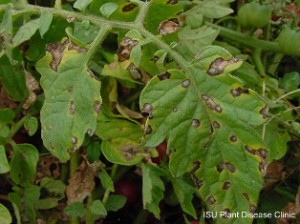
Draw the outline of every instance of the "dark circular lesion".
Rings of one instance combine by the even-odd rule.
[[[209,196],[207,200],[207,203],[210,205],[214,205],[216,203],[216,199],[212,196]]]
[[[195,129],[196,128],[200,127],[200,120],[198,119],[193,119],[192,121],[192,125]]]
[[[237,136],[233,135],[230,137],[230,141],[234,143],[237,142]]]
[[[222,189],[225,190],[230,188],[231,184],[231,183],[227,181],[228,182],[224,182],[223,185]]]
[[[124,12],[129,12],[133,10],[137,7],[137,5],[133,3],[131,3],[126,5],[122,8],[123,13]]]

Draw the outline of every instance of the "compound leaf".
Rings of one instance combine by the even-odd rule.
[[[253,126],[261,124],[264,120],[266,109],[265,105],[252,90],[244,88],[238,79],[227,73],[239,67],[241,63],[236,58],[226,59],[219,57],[212,61],[207,69],[196,67],[189,67],[185,72],[175,69],[168,70],[170,79],[162,79],[158,76],[154,77],[146,86],[141,95],[140,105],[143,114],[149,114],[145,127],[146,140],[145,147],[155,147],[167,138],[168,148],[171,153],[169,162],[170,170],[176,178],[188,172],[199,189],[200,194],[210,210],[219,212],[224,211],[231,212],[254,211],[262,185],[262,172],[264,168],[266,153],[265,145]],[[220,218],[220,224],[228,220]],[[236,219],[230,223],[242,223]],[[246,219],[245,223],[250,223],[252,219]]]
[[[45,101],[41,111],[42,137],[44,144],[51,153],[63,162],[67,161],[70,157],[69,150],[74,150],[81,146],[83,142],[86,133],[93,134],[97,124],[96,119],[101,105],[100,88],[100,84],[95,78],[87,66],[86,53],[86,49],[80,48],[67,40],[57,43],[48,45],[46,55],[37,63],[36,67],[42,76],[40,82],[45,94]]]

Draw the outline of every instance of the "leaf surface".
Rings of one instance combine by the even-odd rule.
[[[236,59],[226,59],[219,57],[214,60],[207,66],[207,58],[204,57],[201,69],[196,66],[189,68],[188,72],[174,69],[168,70],[171,79],[162,79],[158,76],[154,77],[147,85],[141,95],[140,106],[144,114],[148,114],[145,130],[147,137],[145,147],[155,147],[167,138],[168,148],[171,152],[169,167],[175,177],[179,177],[188,172],[199,189],[200,194],[210,210],[219,212],[223,211],[238,212],[254,210],[262,187],[262,172],[264,168],[266,154],[265,145],[253,126],[261,124],[264,120],[263,116],[266,110],[265,105],[251,89],[244,89],[239,80],[227,73],[241,65]],[[251,223],[251,219],[245,219],[244,223]],[[234,219],[232,223],[241,223]],[[220,218],[220,224],[225,220]]]
[[[95,78],[87,66],[86,59],[86,50],[78,47],[74,45],[67,40],[47,46],[48,51],[44,57],[37,63],[36,67],[42,76],[40,82],[45,94],[45,101],[41,111],[42,137],[44,144],[51,153],[57,157],[63,162],[67,161],[70,157],[69,150],[75,150],[79,148],[83,142],[86,133],[93,134],[96,128],[96,119],[101,106],[100,87],[100,83]]]

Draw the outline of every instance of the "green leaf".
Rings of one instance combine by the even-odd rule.
[[[138,67],[139,66],[140,66],[142,55],[142,51],[141,44],[137,44],[132,50],[130,54],[130,60],[134,65]]]
[[[101,182],[101,184],[105,190],[110,190],[108,191],[114,192],[114,187],[113,182],[111,178],[108,174],[105,169],[101,169],[100,173],[99,174],[99,178]]]
[[[194,191],[194,186],[193,186],[187,182],[184,178],[174,178],[172,179],[171,179],[175,193],[180,203],[181,207],[183,210],[183,211],[192,216],[194,217],[192,218],[196,218],[196,212],[194,206],[192,202]]]
[[[27,144],[18,144],[14,146],[13,156],[10,164],[11,168],[11,172],[10,172],[12,180],[17,184],[24,185],[27,183],[35,176],[36,172],[36,168],[39,157],[38,151],[37,150],[33,145]]]
[[[0,203],[0,224],[8,224],[12,223],[12,217],[9,211],[4,205]]]
[[[28,22],[19,28],[19,29],[15,35],[13,39],[13,46],[16,47],[20,45],[22,43],[30,39],[35,33],[39,28],[40,27],[40,23],[39,19],[35,19]]]
[[[140,106],[143,112],[151,113],[151,119],[148,118],[145,127],[145,132],[147,136],[145,147],[155,147],[166,139],[168,143],[168,148],[171,153],[169,162],[170,170],[176,178],[188,172],[194,173],[193,179],[203,200],[210,210],[219,212],[228,209],[232,212],[250,211],[256,206],[262,185],[262,173],[265,163],[266,147],[258,133],[254,130],[253,126],[263,124],[266,111],[265,105],[257,95],[251,89],[245,89],[239,81],[226,72],[226,68],[231,62],[233,67],[228,68],[228,72],[240,65],[236,58],[226,59],[220,57],[213,60],[205,71],[195,66],[184,71],[173,69],[169,69],[170,79],[159,80],[159,76],[152,79],[143,90],[140,99]],[[212,68],[216,69],[218,73],[211,73]],[[230,223],[241,223],[234,219]],[[223,224],[222,219],[216,219]],[[251,223],[250,219],[244,222]],[[206,67],[207,61],[202,65]]]
[[[103,203],[99,200],[94,200],[96,201],[93,201],[89,208],[92,214],[101,216],[105,216],[107,215],[107,211]]]
[[[93,163],[94,162],[98,160],[99,160],[99,158],[101,154],[101,144],[98,142],[92,142],[91,144],[87,145],[86,150],[87,151],[86,154],[89,162]]]
[[[172,19],[177,18],[177,16],[182,10],[181,6],[177,3],[172,4],[171,5],[169,0],[155,0],[157,1],[152,1],[148,9],[148,11],[145,20],[145,28],[154,34],[158,34],[158,29],[160,24],[165,21]]]
[[[40,187],[45,190],[49,193],[51,194],[49,195],[54,195],[57,201],[65,197],[65,193],[66,185],[60,180],[56,180],[46,177],[41,180]]]
[[[160,177],[162,174],[159,169],[153,166],[146,164],[142,164],[143,182],[143,186],[142,190],[143,194],[143,207],[153,213],[156,218],[159,219],[160,217],[160,213],[159,202],[163,199],[164,195],[164,191],[165,189],[164,184]]]
[[[287,92],[289,92],[297,89],[300,84],[300,74],[297,72],[292,72],[284,74],[283,78],[280,82],[280,84],[284,89]]]
[[[109,211],[115,211],[113,212],[117,211],[125,205],[126,201],[126,197],[122,195],[110,195],[106,203],[105,204],[106,210]]]
[[[24,127],[27,131],[29,136],[33,136],[36,132],[38,128],[38,121],[36,117],[30,117],[26,119],[24,123]]]
[[[218,31],[207,26],[202,26],[198,28],[194,29],[193,30],[190,26],[186,26],[180,31],[179,31],[178,35],[179,43],[177,47],[182,54],[188,59],[192,58],[193,57],[198,53],[200,52],[202,48],[207,46],[211,44],[216,38],[217,37],[219,32]]]
[[[40,199],[35,207],[36,209],[43,210],[47,210],[52,208],[56,208],[54,207],[58,206],[58,200],[55,198],[42,198],[44,199]]]
[[[10,171],[10,167],[6,156],[5,149],[3,145],[0,145],[0,174],[6,173]]]
[[[80,202],[75,202],[69,205],[64,209],[64,214],[65,212],[68,216],[75,217],[83,217],[86,213],[86,211],[83,204]]]
[[[13,120],[15,117],[15,112],[13,110],[9,109],[0,109],[0,123],[7,123],[13,121]]]
[[[9,5],[4,14],[0,28],[0,33],[3,33],[4,42],[2,46],[0,46],[0,56],[2,52],[5,48],[5,53],[11,63],[15,62],[14,61],[12,57],[12,51],[13,47],[11,42],[13,33],[13,25],[12,12],[11,5]]]
[[[25,77],[25,72],[22,63],[15,61],[13,65],[10,63],[8,58],[7,57],[4,57],[0,58],[0,79],[2,82],[6,91],[12,98],[18,101],[25,101],[25,100],[28,96],[28,90],[26,86]]]
[[[274,120],[269,123],[268,124],[265,131],[265,141],[267,145],[269,148],[269,152],[267,157],[270,162],[274,160],[278,160],[282,158],[285,154],[288,148],[287,142],[291,140],[290,136],[285,129],[280,128],[279,123]]]
[[[53,14],[47,11],[42,11],[41,15],[39,19],[39,32],[41,37],[45,36],[44,35],[49,29],[52,22],[53,16]]]
[[[93,0],[78,0],[74,3],[73,7],[81,11],[85,11],[87,7],[92,1]]]
[[[110,3],[106,3],[101,6],[100,9],[101,14],[105,17],[108,18],[118,9],[118,4],[113,2],[108,2]]]
[[[86,50],[73,45],[67,40],[60,43],[48,45],[48,51],[45,56],[37,63],[36,68],[42,75],[40,82],[45,94],[45,101],[41,111],[42,137],[45,146],[53,155],[59,158],[62,162],[66,162],[70,157],[69,150],[77,149],[82,145],[86,133],[92,135],[96,128],[96,119],[99,112],[101,103],[100,90],[100,83],[95,78],[87,67]]]
[[[199,2],[198,6],[194,7],[192,11],[191,9],[191,13],[196,14],[201,14],[205,17],[211,19],[216,18],[220,18],[232,13],[234,11],[228,6],[223,5],[223,4],[235,1],[233,0],[226,1],[216,0],[205,0],[207,1],[203,1]]]

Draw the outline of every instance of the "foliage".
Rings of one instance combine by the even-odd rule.
[[[199,220],[214,223],[269,223],[268,218],[258,218],[254,215],[270,212],[274,222],[274,211],[299,212],[299,180],[295,174],[299,171],[300,115],[299,35],[300,13],[297,1],[270,1],[199,0],[187,1],[165,0],[99,1],[95,0],[53,1],[0,0],[0,175],[0,223],[79,223],[114,222],[120,220],[131,223],[155,223],[158,219],[162,223],[193,223]],[[272,207],[269,200],[263,200],[269,195],[285,198],[284,202]],[[295,221],[296,217],[281,218],[281,221]],[[241,214],[248,214],[240,220]]]

